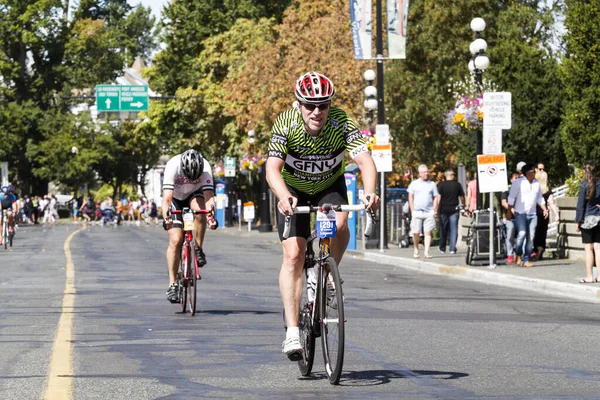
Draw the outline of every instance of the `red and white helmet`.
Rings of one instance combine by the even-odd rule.
[[[301,76],[297,81],[295,89],[295,93],[297,100],[301,103],[322,103],[331,101],[335,93],[334,85],[328,77],[316,72],[308,72]]]

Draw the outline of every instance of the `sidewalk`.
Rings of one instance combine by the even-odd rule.
[[[418,260],[413,258],[413,247],[401,248],[392,244],[383,253],[378,249],[369,249],[362,251],[358,241],[358,250],[348,250],[347,254],[357,259],[420,271],[426,273],[439,275],[526,290],[557,296],[566,297],[588,302],[600,303],[600,283],[582,284],[578,283],[585,275],[585,269],[583,261],[576,261],[564,259],[550,259],[534,263],[534,267],[530,268],[518,267],[514,265],[499,265],[496,269],[491,269],[486,266],[466,266],[465,259],[465,249],[459,249],[457,254],[453,255],[440,253],[437,247],[432,247],[430,253],[433,258],[425,260],[423,256],[423,249],[421,245],[421,256]],[[261,233],[255,230],[250,233],[246,230],[239,231],[235,228],[225,228],[218,231],[241,237],[254,236],[260,236],[273,243],[279,243],[277,232]]]
[[[433,258],[425,260],[423,256],[423,247],[421,246],[421,256],[418,260],[413,258],[413,247],[403,248],[390,244],[388,249],[382,252],[378,249],[347,251],[358,259],[396,266],[432,274],[451,276],[456,278],[475,281],[520,289],[528,290],[590,302],[600,303],[600,283],[580,284],[579,280],[586,276],[584,262],[562,259],[552,259],[536,262],[534,267],[530,268],[519,267],[514,265],[499,265],[496,269],[491,269],[487,266],[466,266],[465,259],[465,249],[459,249],[457,255],[441,254],[437,247],[432,247],[430,253]]]

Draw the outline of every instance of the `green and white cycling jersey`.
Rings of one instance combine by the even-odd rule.
[[[282,171],[282,176],[285,182],[297,191],[311,195],[318,193],[332,185],[344,172],[345,166],[344,155],[347,150],[353,160],[357,156],[368,151],[366,139],[362,135],[354,122],[345,111],[338,108],[332,107],[329,112],[326,123],[318,136],[314,138],[305,130],[300,110],[296,108],[289,109],[278,116],[272,128],[272,135],[269,146],[268,156],[280,158],[285,161]]]

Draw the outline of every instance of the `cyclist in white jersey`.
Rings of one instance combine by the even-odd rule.
[[[165,218],[163,225],[169,236],[169,244],[166,255],[169,273],[169,288],[166,294],[169,301],[175,303],[179,302],[176,278],[183,239],[183,222],[181,214],[171,215],[168,210],[180,210],[186,207],[193,210],[208,209],[215,205],[214,194],[214,184],[209,163],[196,150],[190,149],[181,154],[175,156],[168,161],[164,172],[162,209]],[[196,253],[199,267],[206,265],[206,258],[202,248],[207,225],[212,229],[217,229],[217,222],[211,215],[208,219],[205,215],[197,215],[195,226]]]

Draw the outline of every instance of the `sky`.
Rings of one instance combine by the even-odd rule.
[[[151,6],[153,15],[157,18],[157,21],[160,17],[160,15],[163,5],[164,5],[169,1],[167,0],[134,0],[129,2],[132,5],[136,5],[140,3],[145,7]]]

